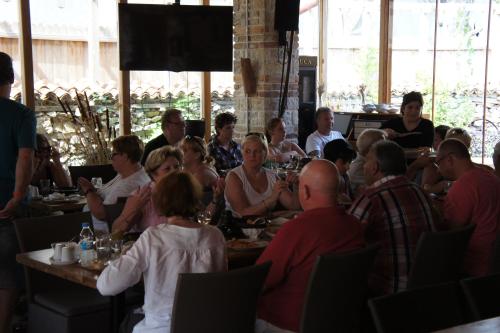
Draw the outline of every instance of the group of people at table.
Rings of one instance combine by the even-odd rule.
[[[92,213],[94,229],[112,232],[142,231],[141,236],[125,254],[110,263],[99,276],[96,286],[103,295],[115,295],[143,279],[145,291],[144,307],[128,314],[123,324],[124,331],[143,332],[168,332],[178,273],[224,271],[227,267],[225,238],[216,226],[196,223],[199,212],[214,212],[222,201],[233,216],[268,215],[276,209],[302,211],[283,225],[256,262],[272,262],[257,309],[256,332],[298,332],[307,283],[317,256],[333,252],[342,252],[363,247],[368,243],[378,242],[382,245],[369,278],[370,293],[377,295],[397,292],[405,289],[418,238],[424,232],[458,227],[471,223],[476,225],[465,259],[464,274],[475,276],[487,274],[500,219],[500,144],[496,144],[494,156],[495,170],[472,162],[469,150],[470,138],[464,130],[450,129],[446,133],[421,116],[423,101],[420,93],[412,92],[404,96],[401,108],[402,117],[388,121],[379,129],[367,129],[358,137],[356,150],[337,132],[332,130],[334,113],[326,107],[316,111],[317,130],[308,137],[305,152],[295,144],[286,140],[285,123],[279,118],[270,120],[266,134],[248,133],[239,144],[232,139],[237,118],[229,113],[218,114],[215,120],[216,133],[208,145],[199,137],[185,136],[185,123],[180,110],[167,110],[162,118],[162,134],[145,145],[134,135],[120,136],[112,142],[112,164],[118,175],[98,189],[82,177],[78,183],[87,200],[87,208]],[[293,156],[314,157],[299,173],[289,173],[285,179],[279,178],[274,171],[263,167],[267,160],[286,164]],[[442,219],[436,212],[428,191],[437,187],[452,180],[442,207]],[[107,230],[105,205],[115,203],[119,197],[127,197],[123,212],[112,222],[112,230]],[[55,165],[39,163],[41,169],[59,179],[58,159],[53,159]],[[426,148],[419,157],[408,160],[404,148]],[[46,160],[51,154],[50,145],[39,144],[37,154]],[[8,95],[0,98],[0,109],[7,103]],[[207,192],[212,194],[210,200],[202,200]],[[434,145],[435,155],[429,152]]]

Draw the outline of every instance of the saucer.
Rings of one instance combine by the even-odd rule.
[[[76,258],[72,259],[74,260],[66,261],[54,260],[52,256],[49,259],[50,263],[53,265],[60,266],[73,264],[77,262],[79,260]]]

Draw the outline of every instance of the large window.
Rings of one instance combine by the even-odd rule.
[[[380,9],[380,0],[366,0],[346,1],[336,0],[327,2],[328,9],[327,26],[328,35],[327,76],[326,98],[325,102],[336,110],[349,111],[359,111],[363,103],[372,103],[377,101],[378,95],[378,87],[379,67],[378,63],[379,51]]]
[[[18,43],[19,32],[18,13],[18,6],[16,1],[2,2],[0,13],[0,51],[9,54],[13,60],[15,75],[15,81],[11,91],[11,97],[19,100],[21,91],[20,82],[20,59]]]

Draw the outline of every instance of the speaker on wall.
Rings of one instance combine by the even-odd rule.
[[[300,0],[276,0],[275,13],[275,30],[282,31],[297,31],[298,29],[299,18]]]
[[[256,81],[254,73],[252,68],[251,61],[249,58],[241,58],[241,70],[242,80],[244,88],[244,92],[249,96],[251,96],[255,95],[256,91]]]

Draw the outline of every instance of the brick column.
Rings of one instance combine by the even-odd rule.
[[[249,131],[264,132],[267,121],[278,115],[279,93],[281,78],[283,49],[278,46],[278,33],[274,30],[275,0],[234,0],[234,23],[235,27],[234,36],[235,43],[234,48],[234,76],[235,88],[234,97],[236,114],[238,118],[236,129],[236,138],[240,139]],[[296,33],[294,38],[287,104],[283,118],[287,126],[288,138],[296,141],[298,129],[298,34]],[[250,97],[246,96],[243,87],[241,72],[240,58],[250,58],[257,84],[257,91],[255,95]]]

